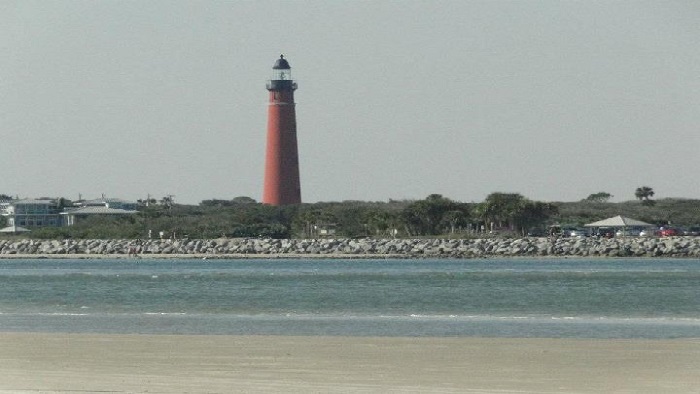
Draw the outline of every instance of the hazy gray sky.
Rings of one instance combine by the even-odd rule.
[[[174,194],[176,202],[195,204],[205,199],[248,196],[261,200],[267,105],[266,83],[275,60],[284,52],[300,88],[295,93],[303,201],[419,199],[436,192],[459,201],[482,201],[490,192],[517,192],[537,201],[576,201],[601,190],[615,195],[614,201],[633,200],[635,188],[645,185],[655,188],[656,196],[700,198],[698,171],[700,163],[700,2],[692,1],[30,1],[0,1],[0,113],[2,178],[0,192],[25,197],[52,196],[95,198],[102,194],[133,200]]]

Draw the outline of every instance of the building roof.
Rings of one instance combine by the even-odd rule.
[[[102,206],[88,206],[75,209],[68,209],[60,214],[65,215],[83,215],[106,214],[114,215],[127,214],[133,214],[139,212],[135,210],[116,209],[114,208],[109,208]]]
[[[645,222],[630,218],[619,215],[610,218],[595,222],[583,225],[586,227],[625,227],[638,226],[642,227],[653,226],[653,225]]]
[[[134,204],[136,204],[136,202],[135,202],[117,198],[99,198],[99,199],[76,201],[77,203],[88,204],[110,203]]]
[[[273,69],[290,69],[290,66],[288,62],[284,57],[283,55],[280,55],[280,58],[276,60],[275,65],[274,63]]]
[[[54,199],[21,199],[19,200],[15,200],[3,201],[3,203],[8,203],[11,205],[23,204],[26,205],[40,205],[53,204],[57,204],[56,200]]]

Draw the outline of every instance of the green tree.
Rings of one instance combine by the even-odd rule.
[[[643,186],[637,188],[635,192],[635,197],[641,201],[643,205],[652,206],[656,203],[650,199],[655,194],[652,188],[647,186]]]
[[[57,201],[58,201],[58,209],[61,210],[62,210],[67,207],[71,207],[73,202],[63,197],[59,197]]]
[[[171,210],[174,205],[174,196],[172,195],[166,195],[168,196],[164,196],[160,201],[160,204]]]
[[[257,203],[256,200],[250,197],[244,196],[240,196],[236,197],[231,200],[233,203],[240,204],[253,204]]]
[[[448,229],[453,230],[459,223],[466,222],[469,216],[469,207],[465,204],[456,202],[439,194],[431,194],[426,199],[413,202],[406,207],[401,213],[401,217],[407,229],[407,232],[417,235],[436,235],[444,233]]]
[[[547,222],[550,218],[558,213],[558,209],[556,204],[533,201],[529,200],[517,193],[493,193],[486,197],[485,201],[477,206],[477,212],[479,216],[484,222],[488,229],[499,228],[507,228],[512,231],[518,231],[524,236],[530,228],[542,225]]]
[[[116,217],[109,215],[94,215],[79,221],[73,226],[61,228],[54,230],[46,229],[46,233],[54,232],[63,235],[75,238],[102,239],[137,238],[141,235],[142,230],[142,226],[139,222],[139,218],[135,215],[121,216]]]
[[[448,227],[450,234],[454,234],[459,227],[466,227],[469,223],[469,214],[468,210],[465,205],[462,209],[457,209],[451,210],[446,212],[442,215],[441,224],[443,228]]]
[[[364,212],[364,221],[366,225],[367,235],[372,235],[377,237],[386,236],[394,237],[395,236],[401,221],[399,213],[384,209],[372,208]]]
[[[496,192],[490,194],[478,207],[477,211],[480,217],[484,222],[488,229],[508,227],[512,229],[514,224],[514,219],[525,199],[523,196],[517,193],[506,193]]]
[[[558,214],[558,208],[556,205],[549,203],[535,201],[523,200],[513,218],[513,223],[519,230],[521,235],[526,235],[531,228],[541,226],[549,220],[554,215]]]
[[[582,201],[590,202],[605,203],[609,201],[609,200],[614,196],[609,193],[605,192],[600,192],[592,194],[591,194],[585,199]]]
[[[329,207],[319,208],[321,207],[312,207],[305,209],[296,216],[293,222],[293,226],[294,232],[305,238],[314,238],[318,236],[318,230],[319,226],[332,225],[337,225],[337,219],[335,215]]]

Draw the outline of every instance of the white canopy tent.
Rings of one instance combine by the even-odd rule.
[[[591,223],[584,225],[584,227],[595,228],[621,228],[624,236],[627,232],[627,228],[632,227],[652,227],[655,225],[634,219],[619,215],[613,217]]]

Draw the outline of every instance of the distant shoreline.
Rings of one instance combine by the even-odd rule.
[[[675,237],[659,238],[651,237],[589,238],[533,238],[504,239],[496,238],[456,239],[276,239],[250,238],[136,240],[130,239],[96,240],[83,239],[51,240],[0,240],[0,259],[36,258],[45,259],[110,259],[133,258],[168,259],[273,259],[279,258],[298,259],[322,258],[329,259],[392,259],[453,258],[556,257],[560,258],[571,257],[610,258],[618,257],[689,258],[700,258],[700,237]]]

